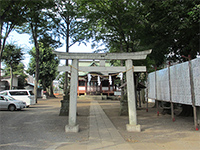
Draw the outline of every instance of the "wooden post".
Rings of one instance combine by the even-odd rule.
[[[79,130],[79,125],[76,124],[76,120],[77,106],[77,93],[78,77],[78,61],[79,60],[76,59],[72,60],[72,67],[73,65],[72,69],[70,85],[70,97],[69,112],[68,125],[65,126],[65,131],[68,132],[78,132]]]
[[[156,104],[157,116],[159,116],[159,109],[157,97],[157,67],[155,67],[155,100]]]
[[[194,121],[195,130],[199,130],[198,125],[197,116],[197,112],[195,104],[195,97],[194,90],[193,75],[191,63],[190,56],[188,57],[189,59],[189,63],[188,61],[189,69],[189,75],[190,79],[191,93],[192,105],[193,107]]]
[[[170,71],[170,63],[169,61],[168,69],[168,73],[169,87],[169,94],[170,98],[171,110],[171,115],[173,123],[175,120],[174,113],[174,109],[172,100],[172,96],[171,91],[172,93],[171,88],[171,84]]]
[[[110,96],[110,84],[108,80],[108,96]]]
[[[146,71],[146,83],[147,81],[146,86],[146,104],[147,102],[146,107],[146,112],[148,112],[148,84],[149,86],[148,77],[148,73]]]
[[[79,82],[78,80],[77,87],[77,91],[78,97],[80,95],[79,86]]]
[[[138,91],[139,103],[139,107],[141,107],[141,90]]]
[[[129,70],[126,72],[127,84],[127,90],[128,104],[129,120],[129,124],[126,125],[128,131],[135,131],[140,132],[141,130],[140,124],[139,126],[137,123],[137,118],[136,107],[135,90],[134,78],[133,73],[133,69],[129,69],[133,67],[132,60],[126,60],[126,70]]]
[[[200,124],[200,107],[197,107],[197,124]]]

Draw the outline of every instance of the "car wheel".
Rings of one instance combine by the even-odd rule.
[[[9,108],[10,111],[13,111],[17,108],[13,105],[10,105]]]

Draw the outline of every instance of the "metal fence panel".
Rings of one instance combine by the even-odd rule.
[[[170,76],[171,80],[172,102],[184,104],[188,104],[190,105],[192,104],[191,95],[190,76],[189,78],[189,67],[188,62],[184,62],[186,63],[183,63],[170,67]]]
[[[193,77],[194,87],[195,103],[196,106],[200,106],[200,58],[196,58],[198,59],[195,59],[191,61],[192,67]]]
[[[189,62],[185,62],[185,63],[178,64],[170,67],[170,82],[171,86],[170,88],[169,85],[169,77],[168,68],[163,69],[155,72],[150,73],[148,76],[148,97],[152,99],[154,99],[166,101],[170,101],[170,89],[171,87],[171,96],[172,102],[176,103],[192,105],[191,92],[190,78],[189,71]],[[191,61],[191,63],[192,69],[191,67],[193,77],[194,87],[195,106],[200,106],[200,58],[197,58]],[[155,79],[155,75],[156,73],[156,77]]]
[[[166,68],[161,70],[160,70],[156,72],[156,76],[157,76],[156,78],[157,82],[156,86],[157,84],[157,99],[160,100],[166,101],[170,101],[170,97],[169,86],[169,82],[168,69]]]
[[[148,97],[152,99],[156,99],[155,92],[155,72],[153,72],[149,74],[148,77]]]

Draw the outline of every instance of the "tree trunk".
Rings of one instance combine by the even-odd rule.
[[[70,25],[69,20],[69,16],[67,19],[68,23],[67,21],[67,31],[66,44],[66,51],[68,54],[69,50],[69,23]],[[69,94],[68,85],[68,72],[65,72],[65,78],[64,91],[65,95],[68,95]],[[68,60],[66,60],[66,66],[68,66]]]
[[[121,101],[123,101],[124,93],[124,88],[122,88],[121,91]],[[123,48],[122,41],[120,41],[120,51],[123,52]],[[121,60],[120,64],[121,62],[121,66],[123,66],[123,60]],[[121,85],[123,85],[123,78],[121,81]]]
[[[32,23],[30,23],[32,32],[32,36],[34,41],[34,45],[36,50],[36,59],[35,57],[36,61],[35,59],[36,63],[35,76],[34,88],[35,100],[36,104],[37,102],[37,93],[38,85],[39,71],[39,47],[37,39],[37,26],[36,24],[34,28]]]
[[[10,67],[10,77],[11,75],[10,84],[10,90],[12,90],[13,84],[13,74],[12,67]]]
[[[47,81],[44,79],[42,79],[42,83],[43,91],[47,91],[45,83]]]
[[[4,34],[4,36],[2,35],[3,31],[3,26],[4,24],[1,18],[0,20],[0,38],[1,36],[0,41],[0,82],[1,80],[1,63],[3,52],[6,42],[6,41],[8,37],[8,36],[13,29],[14,29],[15,25],[14,24],[10,24],[7,30]],[[2,41],[3,38],[3,43]]]
[[[38,72],[39,68],[39,62],[37,56],[38,57],[36,54],[36,59],[37,57],[36,61],[36,67],[35,78],[34,87],[35,101],[37,104],[37,92],[38,86],[37,88],[38,84],[38,82],[39,70]]]
[[[64,93],[63,100],[61,101],[61,105],[60,114],[58,115],[63,116],[68,116],[69,112],[69,96],[68,81],[68,72],[65,72],[65,80],[64,87],[63,91],[64,89]],[[70,25],[69,16],[65,16],[67,21],[66,24],[67,22],[67,29],[66,44],[66,51],[68,54],[69,50],[69,28],[70,30],[69,25]],[[68,66],[68,60],[66,60],[66,66]],[[69,2],[70,4],[70,1]]]
[[[1,70],[2,72],[1,66],[1,62],[3,54],[3,49],[4,49],[7,37],[5,37],[1,39],[0,40],[0,81],[1,79]],[[0,31],[0,37],[3,37],[2,32],[3,32],[3,25],[4,24],[0,23],[1,24]],[[2,44],[2,39],[3,39],[3,43]],[[0,20],[1,20],[1,19],[0,18]]]
[[[50,97],[55,97],[53,89],[53,80],[50,86]]]
[[[125,115],[126,117],[128,114],[128,108],[127,95],[125,93],[125,89],[123,86],[121,89],[121,93],[120,106],[119,115],[121,116]],[[123,52],[123,48],[122,41],[120,43],[120,51]],[[124,83],[124,81],[122,77],[121,84],[122,86]],[[122,59],[121,61],[121,65],[122,67],[124,62]]]
[[[1,70],[2,72],[1,67],[1,62],[3,51],[2,39],[0,39],[0,82],[1,80]],[[0,20],[0,37],[4,37],[2,36],[3,28],[3,23],[1,19]],[[3,43],[4,43],[4,42],[3,41]]]

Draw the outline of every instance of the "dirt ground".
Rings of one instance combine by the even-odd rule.
[[[126,124],[128,124],[128,116],[119,116],[119,109],[120,105],[119,101],[115,100],[98,100],[99,104],[117,129],[126,141],[138,149],[200,149],[200,132],[195,130],[193,121],[193,117],[185,117],[175,116],[175,122],[172,122],[171,115],[167,114],[163,115],[160,113],[158,117],[156,109],[157,108],[153,108],[154,103],[149,103],[149,108],[147,113],[146,110],[146,104],[143,104],[141,108],[138,108],[137,112],[138,122],[141,126],[142,132],[126,132]],[[80,126],[79,139],[75,139],[81,142],[88,140],[88,136],[89,120],[88,120],[90,100],[88,99],[78,99],[77,109],[78,111],[77,122]],[[68,138],[71,139],[76,135],[72,134],[68,134]]]

